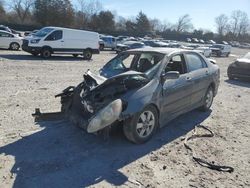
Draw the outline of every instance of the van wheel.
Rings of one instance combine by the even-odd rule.
[[[138,113],[131,118],[127,120],[125,120],[123,127],[123,131],[128,140],[132,142],[137,144],[141,144],[146,142],[151,139],[151,138],[157,129],[158,125],[158,113],[155,107],[150,105],[145,108],[139,113]]]
[[[230,53],[228,53],[227,52],[226,57],[229,57]]]
[[[44,48],[43,50],[42,48],[41,56],[46,59],[51,57],[51,53],[52,54],[50,49],[46,48]]]
[[[105,45],[101,44],[99,49],[102,51],[103,49],[104,51],[104,46]]]
[[[83,58],[87,60],[90,60],[92,58],[92,54],[91,50],[85,50],[83,53]]]
[[[214,91],[212,87],[210,86],[207,91],[203,100],[204,100],[204,104],[200,109],[201,111],[205,111],[204,112],[209,110],[213,102],[214,95]]]
[[[11,50],[15,50],[15,51],[19,50],[20,46],[18,43],[14,42],[10,44],[10,48]]]
[[[72,54],[74,58],[75,56],[75,58],[78,57],[78,54]]]

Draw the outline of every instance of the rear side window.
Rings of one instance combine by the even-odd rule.
[[[188,66],[188,68],[190,72],[193,71],[204,68],[206,67],[206,63],[201,59],[201,57],[196,54],[191,53],[187,53],[189,54],[186,54],[186,59]]]
[[[53,31],[49,36],[46,36],[48,37],[44,40],[49,41],[54,41],[62,39],[63,32],[61,31],[63,30],[55,30],[57,31]]]

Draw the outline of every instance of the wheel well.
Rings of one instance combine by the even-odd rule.
[[[10,46],[13,44],[18,44],[16,45],[20,46],[20,44],[16,42],[12,42],[11,41]]]
[[[160,117],[160,111],[156,104],[152,103],[147,106],[151,106],[155,108],[157,112],[158,118]]]
[[[86,50],[85,48],[85,51],[89,51],[92,52],[92,49],[91,48],[87,48]]]
[[[51,52],[52,54],[53,51],[51,47],[49,46],[44,46],[43,45],[42,50],[47,49],[49,49]]]
[[[213,92],[214,95],[215,93],[214,94],[215,88],[215,83],[213,82],[208,86],[212,88]]]

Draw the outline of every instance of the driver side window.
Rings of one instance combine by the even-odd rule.
[[[170,71],[177,71],[181,74],[183,74],[187,73],[186,63],[184,58],[183,54],[179,54],[172,56],[170,59],[169,63],[166,65],[165,72],[166,73]]]
[[[61,30],[58,30],[54,31],[48,36],[47,37],[45,40],[46,41],[54,41],[62,39],[63,32]]]

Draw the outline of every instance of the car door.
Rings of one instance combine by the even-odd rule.
[[[192,92],[193,81],[191,77],[190,73],[187,72],[187,68],[184,56],[183,54],[176,54],[172,57],[170,57],[170,60],[167,65],[164,71],[165,71],[166,74],[168,71],[177,71],[180,73],[180,77],[177,79],[169,79],[165,80],[163,86],[162,99],[161,103],[164,116],[163,119],[167,120],[167,119],[180,114],[184,112],[189,106],[191,102]],[[173,61],[176,65],[172,66],[171,63],[171,59],[175,61]]]
[[[0,48],[9,48],[11,41],[11,39],[14,37],[10,34],[5,32],[0,32]]]
[[[65,51],[62,49],[66,48],[64,47],[64,43],[65,41],[63,39],[63,31],[61,30],[56,30],[54,31],[47,36],[44,40],[44,44],[42,45],[47,45],[51,47],[54,51]]]
[[[207,90],[210,83],[209,80],[209,74],[210,76],[209,70],[205,61],[202,56],[201,56],[197,53],[191,52],[187,52],[189,53],[185,53],[185,58],[187,65],[188,70],[192,79],[194,85],[193,88],[192,100],[192,105],[202,102],[204,96]]]

